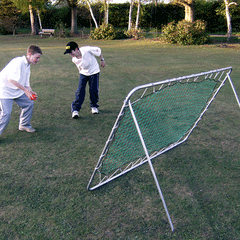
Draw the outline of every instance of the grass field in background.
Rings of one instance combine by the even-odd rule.
[[[77,38],[66,39],[19,36],[0,36],[0,70],[14,57],[24,55],[28,46],[34,43],[42,48],[43,54],[39,63],[31,68],[31,87],[37,92],[39,97],[35,105],[32,124],[38,131],[32,134],[18,131],[19,108],[14,104],[11,120],[6,130],[0,137],[0,187],[1,191],[0,204],[0,239],[47,239],[51,240],[68,239],[115,239],[152,239],[240,239],[240,193],[239,188],[240,152],[239,148],[240,138],[239,126],[240,110],[235,99],[229,83],[226,83],[201,121],[185,143],[155,159],[153,164],[175,229],[172,233],[161,201],[148,164],[146,164],[102,187],[93,191],[87,191],[86,187],[125,98],[129,91],[139,85],[225,67],[233,66],[231,77],[237,92],[240,96],[240,45],[222,46],[218,44],[199,46],[171,46],[148,40],[95,41]],[[73,100],[78,83],[78,73],[69,56],[63,55],[66,43],[72,39],[82,45],[100,46],[107,64],[100,74],[100,115],[91,115],[88,92],[78,120],[71,119],[70,105]]]

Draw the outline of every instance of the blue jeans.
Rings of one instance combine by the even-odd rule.
[[[90,102],[90,106],[91,108],[94,107],[98,108],[100,106],[97,104],[99,100],[99,73],[93,75],[87,76],[80,74],[78,88],[75,95],[75,100],[73,101],[71,106],[72,112],[75,111],[80,111],[80,110],[85,98],[86,89],[87,81],[89,85]]]

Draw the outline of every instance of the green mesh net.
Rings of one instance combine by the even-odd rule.
[[[240,102],[230,78],[231,69],[233,68],[229,67],[210,71],[148,84],[136,87],[129,93],[125,100],[121,110],[115,123],[92,175],[87,188],[93,190],[134,169],[148,161],[151,170],[161,199],[171,227],[172,231],[175,231],[163,197],[151,160],[187,140],[187,139],[208,108],[228,78],[239,106],[240,108]],[[96,178],[95,173],[98,173]]]
[[[132,106],[148,151],[149,155],[166,147],[180,140],[192,127],[202,111],[204,109],[218,82],[211,79],[207,79],[200,82],[177,82],[174,84],[165,86],[161,89],[143,97],[140,101],[136,101]],[[108,174],[132,162],[145,157],[145,153],[129,108],[127,105],[122,116],[107,149],[102,161],[101,165],[98,170],[102,174]]]

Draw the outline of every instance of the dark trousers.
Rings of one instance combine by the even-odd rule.
[[[71,109],[72,107],[72,112],[74,111],[78,111],[80,110],[85,98],[86,88],[87,82],[89,85],[90,103],[90,107],[94,107],[98,108],[100,106],[97,104],[99,100],[99,73],[93,75],[87,76],[80,74],[78,88],[75,95],[75,99],[72,103]]]

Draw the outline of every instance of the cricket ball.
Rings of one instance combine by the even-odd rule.
[[[35,94],[32,94],[31,99],[32,100],[36,100],[37,99]]]

